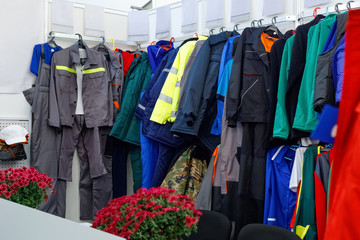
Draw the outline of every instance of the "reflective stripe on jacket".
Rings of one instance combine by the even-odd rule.
[[[176,115],[178,108],[179,99],[180,93],[180,84],[183,73],[187,62],[195,46],[196,41],[189,41],[181,47],[177,55],[171,68],[168,76],[162,89],[155,106],[150,120],[161,124],[165,124],[168,121],[172,122],[175,121]]]

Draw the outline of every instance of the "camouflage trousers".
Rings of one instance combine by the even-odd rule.
[[[172,189],[176,190],[176,194],[187,195],[190,199],[195,200],[200,190],[203,179],[205,175],[207,169],[207,165],[206,160],[196,158],[192,155],[197,146],[192,145],[183,153],[175,163],[166,177],[161,186],[162,188]]]

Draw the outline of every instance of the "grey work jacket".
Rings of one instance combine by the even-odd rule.
[[[49,117],[48,122],[50,126],[59,128],[62,126],[73,126],[77,100],[77,77],[75,64],[80,64],[79,47],[77,43],[72,46],[59,52],[54,53],[52,60],[51,69],[49,96]],[[108,73],[109,69],[103,54],[92,50],[84,43],[87,56],[87,60],[84,65],[83,72],[82,91],[82,95],[84,110],[85,123],[87,128],[106,126],[112,126],[113,122],[113,102],[111,83]]]
[[[110,70],[109,75],[112,87],[113,101],[113,117],[114,123],[120,110],[122,94],[123,90],[124,80],[124,76],[123,61],[122,54],[118,52],[112,50],[106,46],[103,47],[102,48],[100,44],[92,48],[95,51],[99,52],[103,54],[108,54],[109,58],[107,58],[107,62]]]

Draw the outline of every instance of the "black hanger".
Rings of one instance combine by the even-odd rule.
[[[137,54],[140,55],[142,54],[142,51],[139,49],[141,49],[141,45],[139,44],[137,44],[137,48],[136,51],[132,52],[132,54],[137,55]]]
[[[351,3],[355,1],[350,0],[352,1],[347,2],[347,6],[346,4],[348,10],[351,10]]]
[[[272,25],[275,26],[277,17],[278,16],[274,16],[271,20]]]
[[[264,19],[259,19],[257,22],[258,27],[262,27],[263,26],[262,21],[264,21]]]
[[[98,47],[98,51],[101,51],[109,62],[110,58],[108,50],[106,46],[105,45],[105,39],[102,35],[101,39],[102,37],[102,41],[103,42],[99,43]]]
[[[51,37],[51,38],[48,42],[48,44],[51,46],[52,43],[54,47],[55,46],[57,49],[59,47],[54,40],[55,36],[53,36],[53,31],[49,32],[49,37]]]
[[[100,37],[102,38],[102,41],[99,45],[99,49],[103,49],[106,50],[105,42],[105,38],[104,37]]]
[[[81,34],[78,33],[74,34],[79,36],[78,44],[79,48],[83,48],[84,49],[85,48],[83,40]]]
[[[338,3],[334,5],[336,6],[334,7],[336,12],[338,13],[336,14],[340,14],[341,12],[339,9],[339,5],[342,5],[342,3]]]
[[[251,23],[251,27],[255,28],[257,26],[255,24],[259,21],[255,20],[253,20]]]

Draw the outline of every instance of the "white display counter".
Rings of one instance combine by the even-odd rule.
[[[2,199],[0,199],[0,239],[3,240],[84,240],[82,239],[91,240],[119,240],[124,239],[80,224],[66,219],[60,218],[44,212],[27,207]]]

